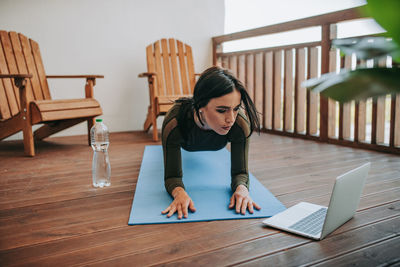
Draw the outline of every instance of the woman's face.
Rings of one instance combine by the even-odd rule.
[[[211,99],[206,106],[199,109],[201,118],[207,129],[210,129],[221,135],[225,135],[228,133],[235,121],[241,104],[241,94],[237,89],[232,92],[227,94],[220,97]]]

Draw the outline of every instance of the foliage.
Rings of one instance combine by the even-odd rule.
[[[400,20],[397,18],[400,11],[400,1],[396,0],[368,0],[367,5],[362,7],[362,12],[376,20],[386,31],[385,35],[389,37],[367,37],[361,38],[339,39],[333,41],[333,46],[339,48],[341,52],[348,55],[355,54],[358,59],[374,59],[374,68],[360,68],[353,70],[341,70],[338,74],[334,73],[325,74],[318,78],[308,80],[304,82],[304,86],[313,91],[341,102],[345,102],[353,100],[359,100],[382,95],[400,93],[400,69],[398,64],[400,61]],[[393,68],[381,67],[376,64],[381,58],[386,58],[389,54],[393,60]]]

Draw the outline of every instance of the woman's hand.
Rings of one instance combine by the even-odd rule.
[[[262,209],[261,208],[257,203],[253,202],[253,201],[249,195],[249,192],[245,185],[238,185],[230,200],[229,208],[231,209],[235,207],[236,207],[236,213],[240,213],[244,215],[245,215],[247,208],[252,215],[254,211],[253,207],[258,210]]]
[[[188,218],[188,207],[191,212],[195,212],[196,210],[194,206],[194,202],[192,200],[182,187],[177,187],[172,191],[172,195],[174,198],[173,202],[163,211],[162,210],[162,214],[167,214],[168,219],[170,217],[176,212],[178,213],[178,219],[182,219],[182,214],[184,218]]]

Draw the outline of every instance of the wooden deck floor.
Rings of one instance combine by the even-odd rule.
[[[0,266],[120,266],[171,265],[210,266],[243,265],[257,266],[340,265],[374,266],[382,264],[400,265],[400,156],[349,148],[268,134],[253,135],[250,150],[250,171],[288,207],[302,200],[327,205],[335,177],[340,174],[367,161],[372,161],[372,166],[356,216],[325,239],[319,242],[263,227],[260,219],[136,226],[128,226],[127,223],[145,145],[152,144],[150,135],[139,132],[112,133],[110,151],[112,170],[112,186],[105,189],[94,189],[91,185],[91,170],[92,150],[86,144],[86,136],[54,138],[37,144],[37,156],[33,158],[23,157],[22,141],[0,142]]]

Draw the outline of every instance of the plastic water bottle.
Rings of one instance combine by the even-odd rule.
[[[90,132],[91,136],[91,145],[94,152],[93,156],[92,169],[93,187],[99,187],[110,186],[111,182],[110,183],[111,168],[108,154],[109,138],[109,134],[107,126],[102,122],[102,119],[96,119],[96,124],[92,127]]]

